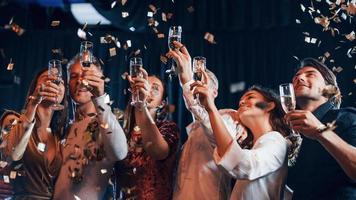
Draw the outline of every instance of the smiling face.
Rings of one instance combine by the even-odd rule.
[[[295,93],[296,99],[304,99],[319,100],[326,99],[322,96],[322,92],[326,85],[325,81],[321,74],[318,70],[314,68],[309,66],[304,66],[306,67],[301,68],[294,77],[293,80],[293,85]]]
[[[262,117],[269,117],[268,112],[268,111],[257,106],[255,105],[263,102],[267,102],[263,95],[255,90],[251,90],[247,92],[241,97],[239,104],[238,115],[238,116],[242,123],[244,125],[248,127],[254,125],[255,119]]]
[[[163,100],[164,88],[163,84],[160,79],[154,76],[149,76],[148,79],[149,84],[151,85],[151,89],[150,94],[147,99],[148,107],[151,108],[155,108],[161,105]]]
[[[69,80],[69,90],[71,97],[77,104],[81,105],[85,104],[90,101],[93,95],[92,94],[88,89],[88,88],[83,86],[82,81],[83,81],[82,74],[83,73],[81,64],[80,63],[79,59],[72,65],[71,66],[69,72],[70,79]],[[96,70],[100,71],[98,67],[95,66],[97,65],[91,64],[90,69]]]

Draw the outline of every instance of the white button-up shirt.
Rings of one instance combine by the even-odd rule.
[[[231,178],[218,167],[214,161],[213,154],[216,145],[207,111],[195,100],[190,89],[190,84],[193,82],[191,81],[183,85],[183,96],[185,101],[186,107],[190,110],[196,122],[191,123],[187,128],[188,138],[183,148],[179,163],[173,199],[178,200],[205,200],[224,200],[229,198]],[[228,113],[228,109],[221,112],[223,120],[231,135],[236,139],[235,135],[237,132],[237,124]]]
[[[231,200],[258,200],[281,199],[284,194],[284,184],[287,173],[287,154],[288,144],[284,137],[278,132],[273,131],[264,134],[256,141],[252,149],[248,150],[246,149],[242,149],[236,141],[231,144],[228,149],[222,157],[219,156],[216,149],[214,151],[214,158],[217,164],[233,177],[238,179],[231,194]]]

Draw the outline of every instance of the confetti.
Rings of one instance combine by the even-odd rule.
[[[45,152],[46,144],[45,144],[41,142],[39,144],[38,142],[37,148],[39,151],[44,152]]]
[[[101,171],[101,174],[106,174],[108,172],[106,171],[108,170],[104,169],[99,170]]]
[[[304,5],[302,4],[300,4],[300,7],[303,12],[305,12],[306,9]]]
[[[345,38],[349,40],[350,41],[356,40],[355,39],[355,32],[353,31],[350,33],[345,35]]]
[[[79,196],[74,195],[75,200],[81,200],[81,198],[77,197]]]
[[[157,34],[157,37],[161,39],[165,37],[165,35],[161,33],[162,34]]]
[[[122,12],[122,18],[126,18],[130,15],[129,14],[128,12]]]
[[[157,10],[155,6],[151,4],[148,6],[151,10],[152,11],[155,13],[157,12]]]
[[[6,183],[10,183],[10,181],[9,176],[5,175],[3,177],[3,181]]]
[[[344,70],[343,69],[343,68],[339,66],[340,67],[334,67],[333,66],[332,71],[339,73]]]
[[[19,36],[23,35],[23,34],[25,31],[25,29],[24,29],[17,24],[12,22],[12,20],[11,18],[9,25],[7,25],[6,24],[5,29],[10,29],[14,32]]]
[[[110,57],[112,57],[116,55],[116,48],[114,47],[112,48],[110,48],[109,51]]]
[[[246,83],[243,81],[235,83],[234,83],[230,85],[230,93],[234,93],[243,91],[245,89]]]
[[[111,3],[111,8],[114,8],[117,2],[116,0]]]
[[[353,79],[354,84],[356,84],[356,79]]]
[[[114,44],[116,44],[117,48],[121,48],[121,45],[119,41],[118,41]]]
[[[161,62],[165,64],[166,65],[168,61],[167,57],[163,55],[161,55],[160,58]]]
[[[133,32],[136,30],[135,27],[130,27],[129,30]]]
[[[87,39],[86,36],[86,32],[84,31],[82,30],[84,29],[78,28],[77,33],[78,37],[85,40]]]
[[[11,171],[10,174],[10,179],[15,179],[17,174],[17,172],[15,171]]]
[[[204,39],[208,41],[208,42],[212,44],[216,44],[216,42],[214,38],[214,35],[208,32],[206,32],[204,36]]]
[[[6,167],[8,163],[5,161],[0,161],[0,168],[2,168]]]
[[[52,21],[51,24],[52,27],[55,27],[60,25],[60,21],[58,20],[54,20],[56,21]]]
[[[298,19],[294,20],[296,21],[296,24],[301,24],[301,21]]]
[[[121,76],[122,79],[125,80],[126,80],[126,79],[128,75],[127,71],[126,73],[125,71]]]
[[[126,4],[127,0],[121,0],[121,5],[124,6]]]
[[[153,12],[149,11],[147,13],[147,17],[153,17]]]
[[[106,77],[104,80],[105,83],[109,83],[110,82],[110,78]]]
[[[166,13],[162,12],[161,17],[162,17],[162,21],[167,22],[167,17]]]
[[[128,47],[131,47],[131,40],[127,40],[126,43]]]
[[[189,6],[187,9],[189,13],[191,13],[195,11],[194,7],[193,6]]]
[[[14,64],[12,61],[12,58],[10,58],[10,61],[7,66],[7,70],[9,71],[13,70]]]

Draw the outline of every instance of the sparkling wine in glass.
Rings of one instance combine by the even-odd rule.
[[[93,61],[93,43],[89,41],[83,41],[82,43],[81,41],[80,52],[80,60],[82,67],[90,67]]]
[[[290,83],[287,83],[279,85],[279,89],[280,93],[281,103],[283,110],[287,113],[291,111],[295,110],[296,106],[296,102],[294,90],[293,85]],[[298,135],[298,133],[296,133],[292,128],[292,136]]]
[[[180,26],[171,26],[169,29],[168,42],[168,46],[170,50],[174,50],[176,49],[174,44],[172,43],[175,41],[181,42],[182,32],[182,27]],[[176,72],[176,67],[177,67],[175,62],[173,61],[172,60],[172,65],[170,70],[167,71],[171,74],[175,74]]]
[[[48,75],[55,78],[52,82],[58,85],[61,83],[62,79],[62,68],[61,61],[59,60],[50,60],[48,66]],[[59,103],[58,100],[58,96],[56,97],[56,101],[55,103],[51,105],[51,109],[56,110],[60,110],[64,109],[64,106]]]
[[[205,71],[206,67],[206,58],[201,56],[197,56],[193,58],[193,63],[192,67],[193,75],[194,80],[198,81],[202,81],[202,71]]]
[[[130,59],[130,76],[133,78],[139,77],[142,78],[143,76],[143,75],[140,69],[143,65],[142,58],[138,57],[134,57]],[[133,106],[139,103],[143,103],[142,102],[139,98],[139,91],[132,91],[132,96],[131,105],[133,105]]]

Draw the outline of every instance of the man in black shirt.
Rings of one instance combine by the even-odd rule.
[[[297,110],[290,112],[286,115],[286,119],[290,122],[294,130],[302,134],[303,140],[295,166],[290,169],[287,180],[288,186],[294,191],[293,195],[293,199],[298,199],[306,200],[310,199],[317,200],[337,199],[348,200],[356,200],[356,109],[352,108],[347,108],[339,109],[341,98],[335,75],[323,64],[316,60],[311,58],[307,58],[302,61],[299,69],[293,79],[293,84],[295,92],[297,105]]]

